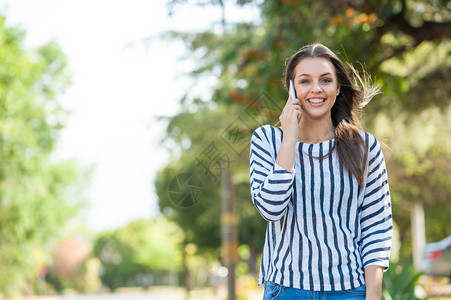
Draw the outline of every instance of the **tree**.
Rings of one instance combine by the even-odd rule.
[[[58,137],[58,133],[64,125],[66,113],[57,101],[57,97],[70,82],[66,67],[67,59],[54,41],[35,49],[24,49],[23,42],[25,31],[5,26],[5,17],[0,17],[0,205],[0,294],[8,296],[24,292],[27,281],[30,285],[37,275],[33,271],[36,267],[37,261],[32,253],[37,247],[49,250],[50,244],[68,219],[75,214],[81,202],[74,196],[80,194],[80,187],[77,183],[81,171],[72,160],[58,161],[51,157]]]
[[[183,234],[177,226],[163,217],[158,217],[156,220],[150,221],[140,219],[133,221],[127,225],[114,231],[107,231],[100,234],[97,239],[94,246],[94,255],[101,261],[103,269],[101,282],[113,290],[119,287],[140,284],[137,280],[137,277],[160,272],[179,271],[181,263],[181,252],[180,245]]]
[[[59,292],[64,292],[65,289],[72,289],[76,288],[76,284],[80,281],[80,270],[85,269],[90,254],[92,250],[92,244],[86,239],[79,235],[73,234],[68,234],[60,240],[53,250],[52,253],[52,262],[49,268],[49,271],[46,277],[46,281],[51,284]],[[99,283],[99,278],[95,278],[93,281]],[[83,289],[85,287],[77,286],[77,288]]]

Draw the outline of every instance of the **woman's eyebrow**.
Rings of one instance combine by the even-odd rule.
[[[321,73],[320,77],[329,76],[333,75],[329,72],[326,73],[322,74]],[[301,76],[309,77],[312,75],[304,73],[297,76],[298,77],[303,77]]]

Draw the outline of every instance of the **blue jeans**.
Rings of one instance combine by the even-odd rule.
[[[312,291],[286,287],[272,282],[266,282],[265,284],[263,300],[280,300],[299,299],[322,300],[336,299],[337,300],[358,300],[365,300],[366,290],[365,284],[360,287],[348,290],[336,291]]]

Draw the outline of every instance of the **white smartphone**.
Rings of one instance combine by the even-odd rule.
[[[294,87],[293,80],[290,80],[290,84],[289,91],[292,99],[296,99],[296,95]]]

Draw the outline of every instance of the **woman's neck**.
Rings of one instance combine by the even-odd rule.
[[[334,138],[334,127],[331,119],[313,120],[305,118],[302,118],[299,124],[298,133],[298,141],[308,143],[316,143],[332,139]]]

